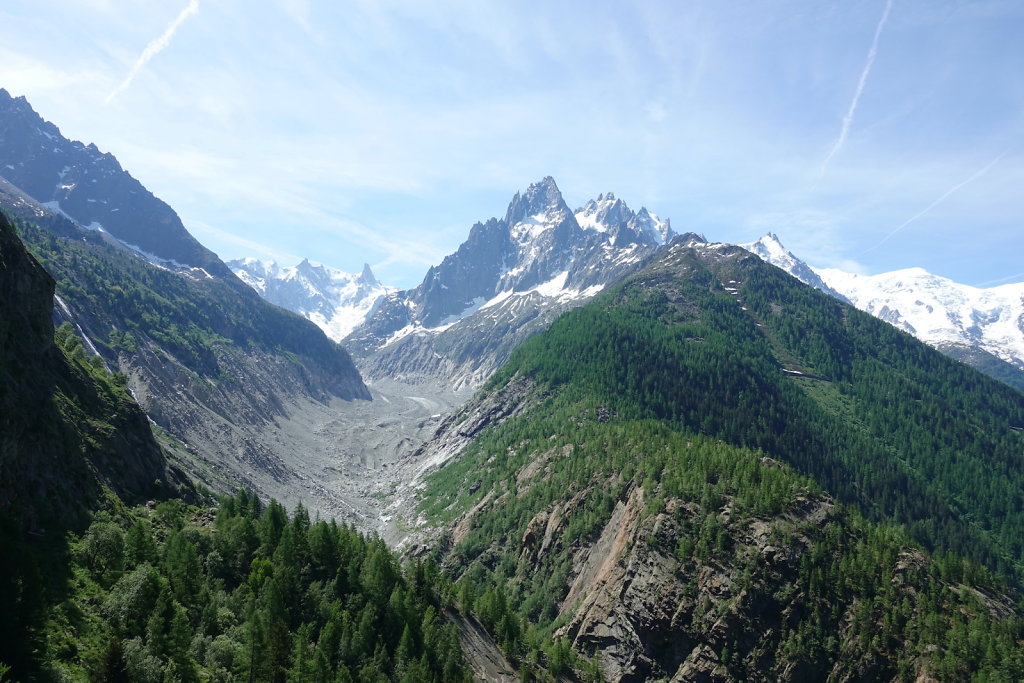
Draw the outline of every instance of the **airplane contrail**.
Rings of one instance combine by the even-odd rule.
[[[1013,281],[1020,281],[1024,276],[1024,272],[1019,273],[1002,278],[981,283],[976,287],[983,288],[993,285],[996,285]]]
[[[1007,149],[998,156],[965,180],[955,185],[945,192],[924,209],[905,221],[885,236],[879,242],[865,250],[862,254],[870,251],[882,245],[893,236],[915,221],[921,218],[958,190],[977,179],[986,173],[1002,159],[1010,151]]]
[[[159,37],[148,43],[133,65],[130,71],[121,83],[107,96],[105,101],[109,104],[116,96],[128,88],[141,69],[156,55],[168,46],[175,33],[183,22],[191,16],[197,13],[199,9],[199,0],[189,0],[189,4],[184,8]]]
[[[842,121],[841,130],[830,151],[822,163],[820,173],[823,177],[829,162],[842,146],[845,141],[861,96],[865,87],[867,79],[877,55],[877,50],[880,36],[892,9],[893,0],[887,0],[882,16],[876,28],[872,43],[868,53],[866,62],[859,79],[858,84],[849,108]]]

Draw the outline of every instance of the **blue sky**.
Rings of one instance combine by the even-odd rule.
[[[546,175],[554,176],[571,207],[610,189],[637,210],[643,204],[682,231],[693,230],[719,241],[745,242],[771,231],[807,262],[873,273],[916,265],[976,286],[1024,279],[1024,3],[1009,1],[882,0],[725,2],[567,2],[231,0],[6,0],[0,8],[0,86],[22,96],[71,138],[95,143],[177,210],[192,233],[225,259],[250,255],[292,263],[303,257],[355,272],[367,261],[386,283],[409,287],[464,239],[475,221],[502,214],[512,194]]]

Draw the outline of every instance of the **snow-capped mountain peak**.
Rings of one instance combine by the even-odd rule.
[[[600,194],[596,200],[591,200],[575,212],[575,216],[580,227],[606,233],[611,226],[616,226],[627,222],[633,218],[633,214],[622,200],[615,197],[612,192],[606,194]]]
[[[642,208],[637,212],[635,220],[637,226],[657,244],[667,244],[676,234],[671,227],[669,218],[662,220],[661,218],[644,207],[640,207]]]
[[[977,347],[1024,370],[1024,282],[987,289],[972,287],[929,272],[923,268],[915,267],[874,275],[858,275],[835,269],[815,269],[816,273],[831,286],[841,292],[859,308],[896,326],[939,348],[956,345]]]
[[[643,207],[635,214],[622,199],[609,192],[599,195],[574,212],[577,223],[584,229],[608,234],[612,244],[618,246],[634,243],[661,245],[667,243],[674,234],[668,220],[663,220]]]
[[[765,261],[782,269],[808,285],[844,301],[851,302],[840,292],[833,288],[809,266],[790,252],[782,243],[776,234],[770,232],[753,243],[741,244],[739,246],[755,254]]]
[[[543,233],[564,223],[572,216],[553,178],[548,176],[538,182],[531,184],[525,191],[514,196],[507,210],[505,222],[509,227],[511,237],[519,243],[528,242],[535,239]]]
[[[304,259],[294,267],[282,267],[272,261],[262,261],[249,257],[227,263],[239,278],[272,303],[300,314],[318,325],[331,338],[338,341],[366,319],[383,297],[396,290],[378,283],[367,263],[360,274],[352,274]]]
[[[409,372],[462,377],[455,384],[479,380],[481,368],[491,368],[510,351],[509,339],[522,337],[549,321],[559,312],[587,300],[608,285],[649,262],[672,234],[669,224],[644,209],[636,213],[612,193],[604,193],[572,213],[553,179],[548,176],[514,195],[503,218],[493,218],[474,224],[466,241],[428,272],[419,286],[386,299],[369,319],[345,340],[346,347],[365,360],[362,369],[367,377],[410,376]]]

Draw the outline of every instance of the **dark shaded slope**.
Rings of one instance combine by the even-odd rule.
[[[191,490],[184,476],[170,468],[142,412],[116,378],[87,360],[76,337],[63,335],[64,351],[55,344],[51,316],[54,281],[24,248],[4,215],[0,212],[0,526],[0,601],[6,613],[0,623],[0,661],[10,665],[18,679],[35,667],[35,641],[46,615],[45,605],[64,589],[65,531],[80,530],[92,510],[119,501],[136,502]]]
[[[54,281],[25,250],[6,217],[0,214],[0,354],[0,436],[2,440],[3,466],[0,481],[0,502],[4,513],[19,520],[27,528],[43,533],[48,523],[69,521],[98,501],[105,486],[122,499],[137,501],[165,490],[168,466],[141,410],[112,375],[88,362],[80,352],[67,358],[55,344],[51,316]],[[75,349],[74,340],[66,341],[67,348]]]

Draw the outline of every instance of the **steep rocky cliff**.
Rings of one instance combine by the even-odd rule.
[[[72,523],[102,499],[105,489],[128,502],[165,494],[184,481],[183,474],[172,471],[154,438],[144,414],[111,374],[87,361],[84,353],[68,355],[54,343],[54,329],[51,318],[54,281],[24,248],[6,217],[0,212],[0,512],[36,534],[45,534],[51,525]],[[64,347],[76,348],[74,339]]]

